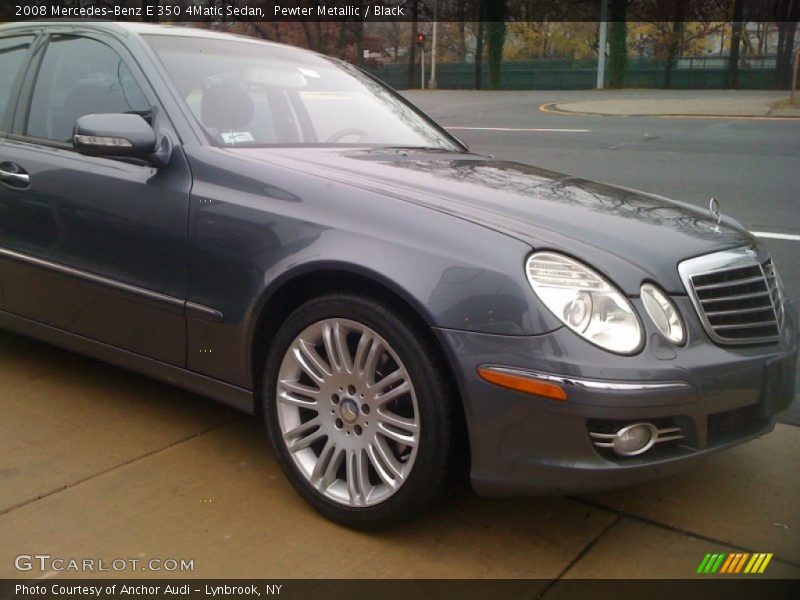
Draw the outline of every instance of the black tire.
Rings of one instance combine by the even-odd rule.
[[[281,468],[298,493],[314,508],[332,521],[348,527],[367,530],[390,527],[412,519],[428,511],[437,504],[452,478],[453,454],[455,446],[454,399],[446,368],[427,331],[409,319],[401,318],[392,307],[377,299],[358,295],[341,293],[322,296],[308,301],[293,312],[274,337],[264,366],[263,413],[267,430]],[[416,456],[410,472],[398,490],[379,505],[353,507],[330,499],[315,489],[295,463],[284,441],[279,422],[276,396],[279,372],[284,356],[296,337],[308,327],[322,320],[335,318],[347,319],[367,326],[379,334],[401,359],[411,379],[416,395],[420,430]]]

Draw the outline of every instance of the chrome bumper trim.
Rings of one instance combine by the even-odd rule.
[[[481,368],[497,372],[526,378],[542,380],[566,386],[596,390],[621,391],[645,391],[671,389],[686,389],[691,387],[689,383],[680,381],[650,382],[640,382],[610,381],[587,379],[541,372],[518,368],[505,367],[496,365],[482,365]]]

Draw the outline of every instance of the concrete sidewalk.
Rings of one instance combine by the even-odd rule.
[[[0,333],[0,577],[121,577],[334,578],[360,575],[352,566],[367,564],[363,575],[373,578],[692,578],[706,552],[772,552],[775,556],[762,577],[800,578],[800,428],[780,425],[773,434],[714,456],[690,473],[622,490],[577,498],[558,497],[487,500],[465,491],[456,493],[441,509],[401,529],[371,534],[359,533],[331,524],[306,506],[283,477],[258,422],[202,398],[86,358],[5,333]],[[193,559],[194,571],[181,573],[132,570],[98,574],[14,569],[16,555],[45,553],[58,558],[129,559]]]
[[[789,91],[741,91],[719,90],[616,90],[608,91],[586,92],[587,98],[576,101],[553,102],[545,105],[543,109],[558,112],[599,115],[630,116],[679,116],[800,118],[800,99],[793,104],[788,103]]]

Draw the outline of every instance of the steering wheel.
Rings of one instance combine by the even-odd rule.
[[[361,129],[355,128],[345,128],[335,132],[327,139],[325,143],[333,143],[337,142],[341,139],[348,136],[353,135],[359,136],[359,140],[367,136],[368,134],[367,132]]]

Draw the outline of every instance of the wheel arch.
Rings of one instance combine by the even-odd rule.
[[[329,261],[310,265],[287,274],[271,286],[262,296],[252,330],[251,344],[254,414],[262,418],[263,367],[271,344],[281,324],[289,314],[304,302],[327,293],[346,291],[359,293],[391,304],[406,318],[411,320],[426,336],[438,354],[450,385],[455,403],[456,445],[462,452],[456,467],[457,477],[469,474],[470,456],[470,443],[460,385],[450,356],[433,330],[434,324],[432,316],[422,304],[403,288],[382,275],[365,268],[345,263]]]
[[[303,302],[327,293],[344,292],[353,292],[379,299],[395,306],[402,315],[411,321],[425,333],[436,349],[443,364],[447,369],[453,392],[459,396],[459,411],[462,411],[459,386],[448,354],[433,330],[435,325],[433,317],[424,304],[403,288],[384,275],[358,265],[334,261],[320,261],[297,268],[277,279],[265,290],[256,306],[249,337],[252,361],[251,367],[256,415],[261,413],[263,365],[273,339],[283,321]]]
[[[471,467],[471,448],[460,384],[450,355],[433,329],[435,325],[431,314],[414,296],[383,275],[357,265],[332,261],[327,261],[303,267],[286,274],[270,286],[261,297],[253,324],[250,341],[251,346],[254,412],[258,418],[263,418],[262,400],[263,380],[263,368],[270,345],[282,322],[303,302],[327,293],[349,291],[379,299],[391,304],[424,334],[437,353],[446,373],[454,401],[454,420],[457,451],[453,474],[454,482],[466,481]]]

